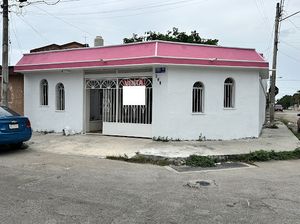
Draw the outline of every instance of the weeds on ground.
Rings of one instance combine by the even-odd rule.
[[[55,130],[51,130],[49,131],[37,131],[37,133],[40,133],[45,135],[50,134],[56,133],[53,131]]]
[[[173,163],[166,158],[156,159],[153,158],[140,155],[136,155],[136,156],[129,158],[126,154],[123,156],[108,156],[105,158],[112,160],[116,160],[128,162],[134,163],[149,164],[157,165],[162,166],[170,165]]]
[[[157,137],[153,137],[152,139],[153,141],[164,142],[174,141],[178,142],[182,140],[179,138],[175,138],[175,139],[167,137],[169,136],[165,137],[159,136]]]
[[[227,156],[225,160],[227,161],[244,162],[251,162],[249,163],[256,162],[260,162],[274,160],[291,160],[300,159],[300,148],[298,148],[293,151],[283,151],[275,152],[274,150],[270,151],[261,150],[257,151],[251,152],[248,154],[237,155],[233,155]]]
[[[205,156],[191,155],[186,160],[186,165],[194,167],[212,167],[216,166],[214,159],[210,158],[212,157]]]
[[[159,137],[153,137],[153,141],[168,142],[173,140],[171,138],[158,136]]]
[[[268,125],[267,128],[272,129],[278,129],[279,127],[275,124],[271,124],[273,125]]]
[[[262,150],[251,152],[247,154],[234,155],[220,156],[206,156],[192,155],[187,158],[180,160],[185,160],[185,165],[193,167],[215,167],[217,163],[228,162],[243,162],[247,163],[262,162],[274,160],[291,160],[300,159],[300,148],[298,148],[293,151],[281,151],[279,152]],[[107,159],[124,161],[126,162],[146,164],[150,164],[162,166],[172,165],[176,165],[173,160],[166,158],[158,157],[145,156],[138,154],[130,159],[127,155],[121,156],[106,156]]]

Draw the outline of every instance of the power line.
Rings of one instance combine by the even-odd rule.
[[[156,4],[151,4],[135,7],[130,7],[119,9],[110,10],[96,11],[80,13],[60,13],[59,16],[72,16],[77,15],[75,16],[82,15],[80,16],[90,15],[109,14],[122,12],[126,11],[138,11],[147,9],[158,8],[162,7],[178,5],[190,3],[197,1],[199,2],[199,0],[180,0],[182,1],[171,2],[167,2]],[[39,14],[34,14],[37,15]],[[56,14],[51,14],[54,15]]]
[[[288,16],[286,16],[286,17],[281,19],[280,21],[283,21],[299,13],[300,13],[300,11],[298,11]]]
[[[267,51],[268,53],[266,55],[267,59],[269,59],[271,54],[271,50],[270,52],[272,45],[272,41],[275,29],[275,25],[274,23],[270,36],[268,43],[267,41],[268,45],[268,47],[263,51]]]
[[[82,32],[91,36],[94,37],[94,35],[93,35],[87,31],[86,31],[79,27],[59,17],[54,15],[55,14],[50,13],[45,10],[39,7],[35,6],[33,7],[37,7],[36,8],[43,11],[48,15],[55,18],[55,19],[59,20],[68,25],[71,26],[76,29],[81,31]]]
[[[49,2],[45,0],[37,0],[39,1],[28,2],[28,1],[24,3],[24,5],[22,6],[21,4],[21,7],[26,7],[26,6],[34,4],[40,4],[53,5],[57,5],[59,3],[68,2],[81,1],[79,0],[57,0],[53,2]]]
[[[283,52],[282,51],[281,49],[279,52],[280,53],[293,60],[299,63],[300,61],[300,59],[294,57],[287,54]]]
[[[264,10],[264,6],[262,5],[261,1],[257,0],[254,0],[256,7],[258,11],[262,18],[262,20],[266,26],[267,27],[269,27],[269,23],[270,23],[269,19],[266,14]]]
[[[291,45],[291,44],[287,42],[282,40],[281,43],[283,43],[288,46],[294,49],[299,50],[300,50],[300,48],[296,47],[297,46]]]
[[[121,3],[125,1],[119,0],[111,0],[113,1],[98,2],[94,4],[92,3],[87,3],[82,6],[82,4],[80,7],[81,9],[85,7],[91,8],[91,7],[95,6],[99,6],[103,7],[101,6],[117,3]],[[68,7],[64,8],[64,12],[66,10],[78,9],[79,6],[75,4],[77,6]],[[88,0],[84,0],[85,2]],[[81,0],[77,0],[79,1]]]
[[[19,52],[22,54],[25,52],[22,51],[22,47],[17,35],[17,33],[15,27],[14,21],[11,15],[10,16],[11,25],[12,29],[11,29],[13,32],[14,36],[17,43]]]
[[[300,30],[300,26],[299,28],[292,20],[288,19],[287,21],[288,21],[298,30]]]
[[[298,82],[299,81],[300,83],[300,80],[295,80],[297,79],[291,80],[293,79],[289,80],[276,80],[282,82],[283,82],[287,81],[285,82],[295,82],[293,81]]]
[[[49,42],[49,40],[44,36],[36,29],[27,21],[20,16],[17,15],[18,18],[24,23],[28,26],[39,36],[41,40],[45,41],[45,43]]]
[[[177,9],[178,7],[178,6],[176,7],[172,7],[165,9],[161,9],[153,11],[143,12],[131,14],[123,15],[119,15],[103,17],[97,17],[95,18],[103,20],[108,19],[115,19],[129,17],[141,15],[150,14],[158,13],[162,11],[164,12],[168,10],[170,10]],[[196,4],[200,2],[209,1],[207,0],[201,0],[203,1],[198,1],[198,2],[194,4]],[[37,14],[33,13],[32,15],[42,15],[42,16],[46,14]],[[60,17],[64,17],[64,15],[62,14],[60,15],[58,16]],[[181,7],[183,7],[186,5],[181,5]],[[88,16],[88,15],[89,14],[85,15]],[[82,14],[77,14],[80,15]]]

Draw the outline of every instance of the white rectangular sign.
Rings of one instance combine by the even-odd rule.
[[[123,86],[123,105],[145,105],[145,101],[146,93],[145,95],[146,89],[146,87],[144,86]]]

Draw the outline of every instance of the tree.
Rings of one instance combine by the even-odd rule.
[[[293,96],[289,95],[286,95],[284,96],[278,100],[277,99],[277,104],[278,104],[282,105],[284,109],[286,109],[293,105],[294,103]]]
[[[300,90],[299,90],[292,96],[294,104],[298,104],[297,105],[299,108],[300,100]]]
[[[171,31],[167,31],[167,33],[166,34],[162,34],[158,32],[156,32],[150,31],[146,32],[144,36],[139,36],[136,34],[132,34],[134,35],[130,38],[124,38],[123,41],[125,43],[129,43],[140,42],[156,40],[170,41],[177,42],[191,43],[200,44],[217,45],[219,40],[215,39],[207,39],[201,38],[197,32],[195,31],[191,31],[191,34],[186,34],[186,32],[180,32],[179,29],[174,27]]]

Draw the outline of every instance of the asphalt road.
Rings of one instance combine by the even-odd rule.
[[[300,112],[300,111],[285,110],[282,112],[276,112],[275,114],[275,118],[279,119],[283,119],[288,120],[288,121],[296,124],[298,119],[297,113],[298,115]]]
[[[131,223],[189,223],[270,223],[274,224],[291,223],[300,223],[300,161],[292,161],[259,163],[257,168],[186,174],[179,174],[162,167],[148,165],[132,164],[89,157],[61,155],[26,149],[28,150],[3,150],[0,154],[0,223],[36,223],[40,224],[73,223]],[[186,186],[187,182],[195,180],[208,180],[214,184],[197,189]]]

